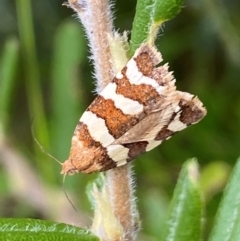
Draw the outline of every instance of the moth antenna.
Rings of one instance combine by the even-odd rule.
[[[77,212],[79,211],[77,209],[69,197],[66,191],[65,185],[63,184],[65,184],[65,180],[66,174],[64,174],[63,178],[62,187],[63,191],[65,195],[65,196],[74,210]]]
[[[50,157],[61,165],[62,165],[62,162],[61,162],[48,152],[46,150],[39,142],[35,136],[33,128],[33,124],[31,126],[31,130],[34,141],[35,141],[43,153],[44,153]],[[76,212],[78,212],[76,207],[75,207],[73,203],[69,197],[66,191],[65,184],[64,186],[65,182],[66,174],[63,175],[62,187],[64,194],[67,199],[72,207]],[[33,121],[35,117],[34,117],[32,121],[33,122]]]
[[[61,162],[52,155],[47,151],[46,150],[39,142],[36,138],[34,133],[33,126],[32,124],[31,128],[32,136],[34,140],[44,154],[48,155],[50,157],[62,166],[63,163]]]

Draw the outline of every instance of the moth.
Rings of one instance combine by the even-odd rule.
[[[206,110],[200,100],[192,94],[176,90],[175,81],[172,72],[168,72],[168,64],[156,67],[162,60],[161,54],[154,47],[143,43],[126,65],[113,79],[94,100],[83,114],[77,125],[73,135],[69,158],[62,165],[62,174],[72,174],[80,172],[88,173],[104,171],[124,165],[133,160],[141,154],[151,150],[156,147],[176,133],[195,123],[199,122],[206,114]]]

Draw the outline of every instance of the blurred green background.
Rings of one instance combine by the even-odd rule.
[[[66,178],[65,187],[69,196],[78,209],[78,214],[74,211],[64,194],[62,187],[62,178],[60,174],[61,166],[43,153],[33,140],[32,127],[36,137],[46,150],[62,162],[68,158],[71,136],[81,114],[94,98],[93,68],[89,59],[89,50],[83,29],[72,10],[63,6],[60,0],[43,0],[39,1],[19,0],[0,0],[0,176],[0,217],[32,217],[72,223],[83,226],[91,224],[92,212],[85,193],[86,184],[95,178],[95,174],[89,175],[81,174]],[[205,231],[207,237],[212,224],[222,191],[231,169],[240,153],[240,2],[236,0],[229,1],[219,0],[186,1],[180,14],[175,18],[163,26],[156,43],[164,58],[164,62],[168,62],[176,78],[178,89],[197,95],[207,108],[208,114],[200,123],[178,134],[154,150],[146,154],[133,163],[135,173],[136,190],[142,223],[141,239],[150,241],[159,240],[162,224],[167,214],[167,209],[181,167],[184,161],[192,157],[197,157],[201,168],[201,181],[206,207],[207,227]],[[135,11],[136,1],[116,0],[115,7],[115,26],[118,31],[130,30]]]

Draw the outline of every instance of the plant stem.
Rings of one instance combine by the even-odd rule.
[[[97,81],[96,88],[98,94],[112,79],[115,73],[112,66],[110,46],[109,41],[110,36],[113,40],[114,32],[113,34],[112,14],[110,10],[111,6],[108,0],[90,0],[86,1],[76,0],[69,0],[69,6],[75,11],[76,11],[84,27],[85,27],[92,53],[92,57],[95,70],[95,76]],[[106,172],[106,184],[109,190],[110,196],[109,204],[113,210],[114,214],[121,224],[124,231],[124,237],[120,237],[119,240],[126,240],[130,241],[133,240],[136,232],[136,226],[137,215],[135,201],[133,197],[132,178],[130,164],[113,169]]]
[[[136,232],[138,229],[139,224],[138,223],[138,214],[136,208],[135,199],[133,193],[133,183],[132,179],[133,179],[131,171],[131,164],[129,164],[110,170],[106,172],[107,181],[109,189],[109,192],[111,199],[114,213],[116,217],[120,222],[124,230],[125,235],[124,239],[129,241],[135,239]]]
[[[91,59],[93,60],[95,72],[96,84],[96,90],[98,94],[112,79],[114,74],[112,69],[110,48],[109,46],[108,35],[112,36],[113,32],[112,15],[110,10],[111,6],[108,0],[89,0],[85,1],[77,0],[69,0],[69,6],[76,11],[85,29],[89,42],[91,49],[92,54]]]

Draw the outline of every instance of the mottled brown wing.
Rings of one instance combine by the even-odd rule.
[[[156,111],[147,116],[143,120],[133,127],[126,133],[115,141],[114,144],[123,144],[139,142],[146,141],[150,142],[153,141],[162,141],[168,138],[175,133],[180,131],[184,129],[188,126],[196,123],[200,121],[206,114],[206,110],[203,106],[202,102],[196,97],[188,93],[184,92],[177,91],[177,98],[170,104],[164,109]]]

